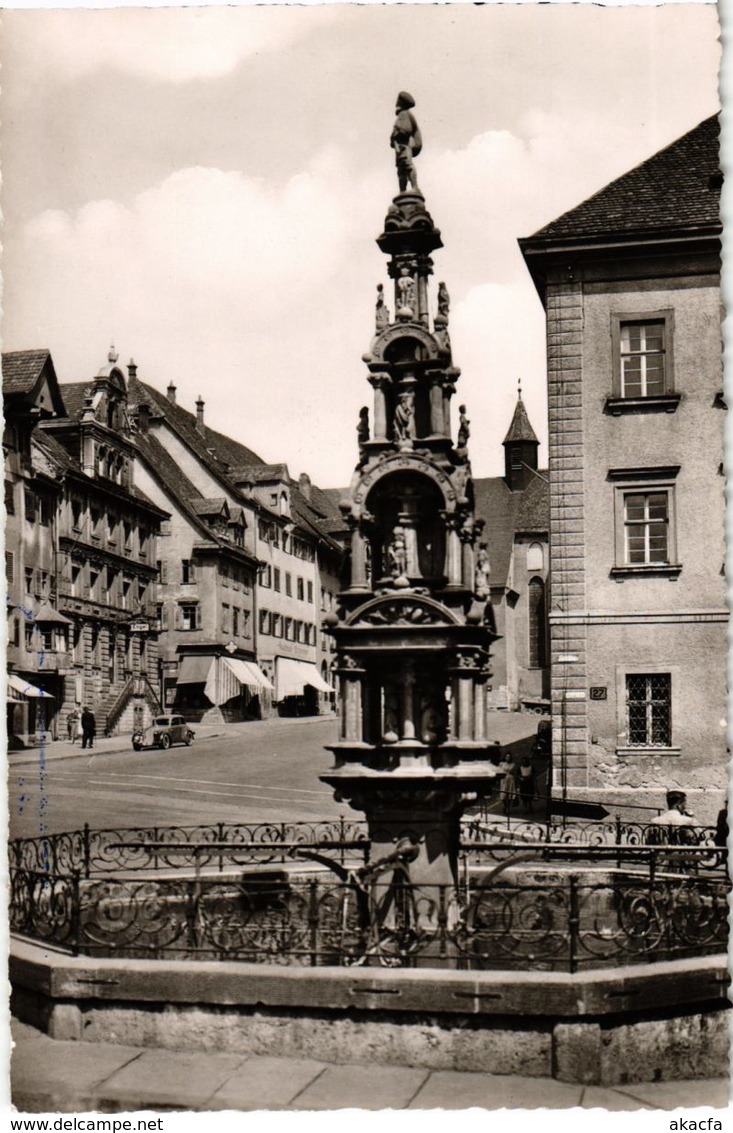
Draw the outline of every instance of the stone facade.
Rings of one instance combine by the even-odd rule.
[[[10,597],[10,667],[27,677],[43,675],[44,687],[52,699],[46,703],[43,722],[26,728],[25,741],[45,731],[53,737],[67,734],[68,717],[87,704],[95,714],[98,732],[114,733],[145,725],[157,707],[157,641],[155,629],[156,542],[159,525],[166,514],[132,486],[135,453],[127,410],[127,386],[113,353],[91,382],[67,388],[68,399],[58,385],[50,354],[30,351],[4,355],[4,389],[9,422],[15,417],[14,374],[40,362],[40,385],[27,395],[39,404],[45,388],[46,407],[23,433],[22,453],[6,447],[6,483],[15,485],[19,469],[27,482],[21,494],[14,485],[12,504],[16,513],[7,530],[9,554],[17,557]],[[22,615],[24,634],[16,627]]]
[[[726,622],[724,564],[723,400],[720,321],[717,123],[710,120],[521,245],[546,310],[551,486],[551,626],[554,786],[575,796],[652,807],[662,804],[666,788],[684,789],[698,821],[712,821],[723,801],[726,781]],[[620,200],[632,202],[626,215],[617,207]]]

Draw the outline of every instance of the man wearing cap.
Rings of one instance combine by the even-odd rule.
[[[415,101],[408,92],[402,91],[397,95],[396,110],[396,118],[391,135],[390,144],[395,150],[398,179],[400,192],[406,191],[408,180],[413,191],[419,192],[413,158],[421,153],[422,143],[420,131],[411,109],[415,106]]]

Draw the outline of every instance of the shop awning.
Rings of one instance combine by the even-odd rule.
[[[281,658],[276,658],[276,679],[277,699],[282,700],[290,696],[301,696],[307,684],[321,692],[329,693],[333,690],[321,676],[314,664],[290,658]]]
[[[222,659],[243,686],[272,691],[274,686],[255,663],[238,658],[227,657]]]
[[[52,695],[30,683],[16,674],[7,674],[8,693],[9,699],[38,698],[55,699]],[[14,693],[17,695],[10,695]]]
[[[203,684],[207,681],[212,664],[216,661],[214,655],[184,655],[181,659],[177,680],[177,684]]]
[[[220,657],[210,668],[204,690],[205,695],[214,705],[221,705],[241,694],[242,687],[258,690],[272,689],[272,685],[255,664],[238,658]]]

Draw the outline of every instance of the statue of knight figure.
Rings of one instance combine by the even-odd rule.
[[[396,99],[396,117],[390,139],[390,145],[395,151],[395,158],[400,192],[406,192],[408,180],[413,192],[420,193],[413,160],[422,150],[422,141],[420,131],[416,120],[411,111],[416,102],[408,92],[401,90]]]

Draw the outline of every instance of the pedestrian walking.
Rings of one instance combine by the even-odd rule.
[[[518,786],[519,794],[522,804],[526,811],[531,812],[536,789],[535,774],[530,757],[525,755],[521,760],[518,771]]]
[[[498,767],[499,771],[503,773],[499,794],[505,814],[509,815],[511,811],[518,801],[518,793],[514,763],[506,755]]]
[[[96,722],[94,714],[89,708],[85,706],[81,715],[82,737],[82,748],[92,748],[94,743],[96,728]]]

